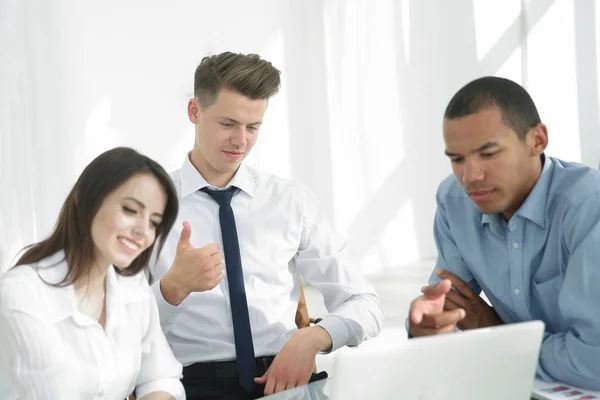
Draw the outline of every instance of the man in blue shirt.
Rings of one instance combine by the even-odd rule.
[[[451,161],[454,176],[447,177],[438,188],[434,232],[438,253],[437,263],[428,285],[422,289],[423,295],[412,302],[408,321],[410,336],[414,337],[532,320],[542,320],[546,325],[537,371],[542,379],[559,381],[589,389],[600,390],[600,172],[587,166],[567,162],[543,155],[548,143],[547,128],[541,121],[533,100],[521,86],[509,80],[496,77],[484,77],[471,82],[458,91],[451,100],[444,114],[443,131],[447,155]],[[489,298],[491,307],[479,296],[482,291]]]

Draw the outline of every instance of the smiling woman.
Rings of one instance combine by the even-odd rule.
[[[0,278],[0,398],[89,398],[97,396],[119,399],[124,398],[135,389],[139,399],[152,393],[152,398],[169,399],[185,398],[180,380],[182,366],[174,357],[162,333],[155,301],[143,273],[158,238],[158,254],[178,214],[178,198],[169,176],[159,164],[129,148],[115,148],[100,155],[85,168],[64,203],[53,233],[46,239],[27,248],[14,267]]]

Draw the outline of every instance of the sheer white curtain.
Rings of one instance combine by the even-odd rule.
[[[169,171],[179,166],[192,143],[193,131],[184,107],[192,91],[193,70],[204,55],[223,51],[258,52],[282,70],[283,85],[280,94],[271,100],[258,144],[248,161],[259,168],[305,183],[316,192],[333,224],[347,236],[364,272],[377,273],[436,257],[431,230],[437,184],[451,170],[442,152],[441,117],[449,97],[466,81],[488,74],[505,76],[527,85],[538,105],[543,119],[550,126],[550,154],[595,165],[600,161],[600,109],[598,97],[600,10],[595,1],[559,0],[416,0],[218,0],[106,0],[101,2],[73,0],[0,0],[0,272],[6,269],[20,247],[44,237],[52,227],[64,197],[83,167],[100,152],[116,145],[129,145],[161,162]]]
[[[64,94],[62,78],[61,23],[59,2],[54,0],[21,1],[17,0],[0,0],[0,182],[0,272],[9,268],[17,252],[22,246],[40,238],[53,225],[59,206],[59,199],[65,190],[65,169],[71,167],[70,156],[73,150],[66,134],[66,117],[63,106]]]

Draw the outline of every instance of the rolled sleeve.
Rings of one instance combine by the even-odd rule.
[[[299,272],[308,283],[323,295],[325,305],[330,314],[324,318],[319,325],[328,331],[333,340],[332,350],[348,345],[358,345],[365,340],[377,336],[381,330],[384,318],[379,298],[370,282],[363,276],[350,256],[346,240],[334,232],[313,194],[306,189],[303,213],[303,232],[300,246],[294,261]]]

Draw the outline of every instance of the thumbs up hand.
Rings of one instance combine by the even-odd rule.
[[[190,293],[210,290],[217,286],[223,278],[224,257],[218,244],[214,243],[210,243],[200,248],[194,248],[190,241],[192,230],[189,222],[184,222],[182,231],[177,246],[174,263],[169,270],[163,277],[160,282],[160,288],[164,298],[169,303],[173,305],[177,305],[183,301]]]

